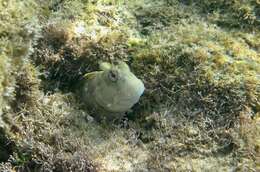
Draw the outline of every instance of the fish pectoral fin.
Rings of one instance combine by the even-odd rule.
[[[86,73],[83,77],[83,78],[88,80],[91,79],[95,78],[95,76],[99,73],[101,72],[99,71],[94,72]]]

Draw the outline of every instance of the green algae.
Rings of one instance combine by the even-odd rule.
[[[248,1],[237,0],[231,1],[146,1],[113,1],[109,0],[81,1],[13,1],[1,1],[0,8],[0,46],[0,94],[4,95],[0,99],[2,112],[0,125],[6,133],[4,141],[10,139],[15,145],[0,165],[0,169],[59,171],[183,171],[191,170],[196,171],[208,170],[223,171],[234,169],[238,171],[259,170],[259,160],[260,66],[260,46],[259,17],[259,2],[254,0]],[[123,120],[109,123],[97,123],[82,106],[76,95],[77,85],[85,73],[97,70],[99,61],[109,61],[114,59],[126,60],[133,72],[145,83],[146,91],[141,100]]]

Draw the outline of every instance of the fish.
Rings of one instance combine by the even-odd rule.
[[[128,65],[123,61],[119,61],[112,63],[104,62],[100,63],[100,71],[96,71],[85,74],[83,78],[83,89],[81,93],[84,101],[86,105],[98,109],[102,109],[107,112],[112,113],[124,113],[128,111],[137,103],[144,92],[145,88],[144,83],[132,73]]]

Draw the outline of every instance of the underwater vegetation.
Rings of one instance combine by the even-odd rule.
[[[210,1],[202,0],[135,0],[129,1],[117,0],[26,0],[1,0],[0,6],[0,171],[91,171],[217,171],[260,171],[260,5],[259,0],[233,0],[229,1],[219,0]],[[123,118],[106,121],[97,121],[94,113],[85,108],[85,102],[80,99],[80,87],[85,74],[99,70],[99,62],[125,61],[131,70],[144,84],[145,90],[139,101]]]

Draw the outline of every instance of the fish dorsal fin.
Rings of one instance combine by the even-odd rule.
[[[106,62],[100,62],[99,65],[100,70],[104,71],[107,70],[111,69],[111,67],[112,67],[110,63]]]

